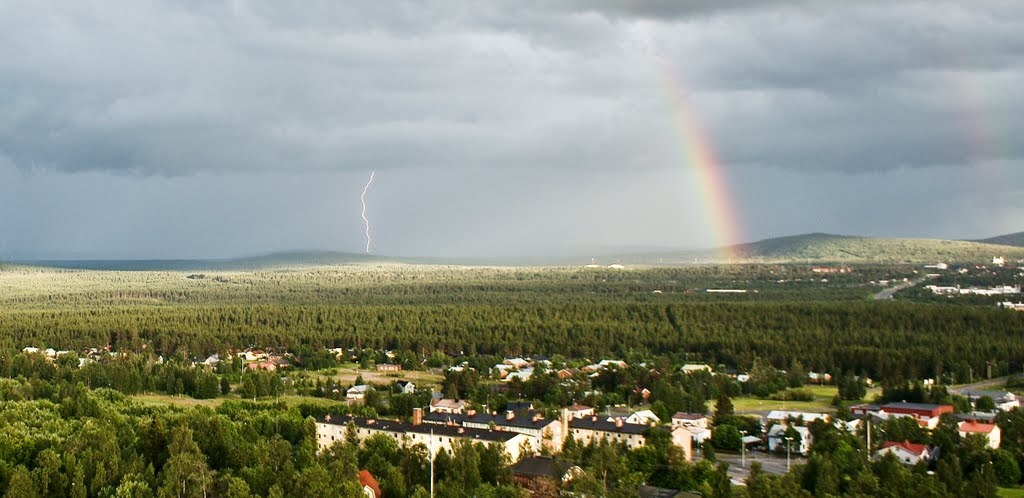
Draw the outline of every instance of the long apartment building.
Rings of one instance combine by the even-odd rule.
[[[441,451],[451,452],[452,443],[461,438],[485,444],[498,444],[510,455],[513,461],[519,460],[520,449],[528,443],[532,444],[530,436],[510,431],[483,429],[449,425],[423,424],[422,410],[416,409],[411,422],[355,417],[347,415],[328,415],[316,421],[318,446],[321,451],[344,439],[349,423],[354,424],[357,438],[362,441],[376,434],[383,434],[394,439],[401,446],[426,445],[432,457]]]
[[[423,423],[441,426],[453,426],[477,429],[492,429],[521,434],[529,437],[531,448],[538,449],[545,447],[555,452],[560,451],[564,440],[564,426],[558,419],[547,419],[538,411],[527,405],[500,412],[480,412],[470,409],[463,413],[452,413],[432,412],[423,416]]]

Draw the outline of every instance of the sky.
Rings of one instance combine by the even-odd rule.
[[[361,252],[366,248],[360,195],[372,171],[376,176],[366,196],[373,254],[403,256],[484,257],[596,254],[613,249],[701,248],[809,232],[899,237],[978,238],[1024,230],[1024,2],[1016,0],[928,1],[507,0],[501,1],[334,2],[102,0],[0,1],[0,259],[218,258],[303,249]]]

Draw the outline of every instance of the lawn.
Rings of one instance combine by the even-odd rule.
[[[836,386],[824,386],[810,385],[803,388],[811,392],[816,398],[812,401],[781,401],[751,397],[740,397],[732,399],[736,413],[749,412],[758,412],[776,410],[823,412],[830,412],[835,411],[832,401],[838,390]],[[870,389],[865,399],[870,401],[881,391],[877,389]]]
[[[1024,498],[1024,488],[1004,488],[1000,487],[998,490],[998,496],[1003,497],[1015,498],[1020,497]]]
[[[163,394],[134,395],[134,399],[145,404],[155,405],[170,406],[181,408],[189,408],[200,406],[216,407],[226,400],[239,398],[233,395],[211,399],[200,400],[185,396],[174,396]],[[305,404],[324,406],[332,406],[345,403],[330,399],[293,395],[286,395],[276,398],[264,398],[257,401],[270,403],[281,401],[290,406]]]
[[[440,386],[443,376],[424,371],[412,370],[397,372],[378,372],[374,370],[359,370],[355,364],[350,367],[342,367],[327,370],[333,371],[335,375],[326,375],[322,371],[314,373],[324,378],[329,377],[344,384],[354,383],[358,376],[362,376],[364,381],[377,384],[389,384],[399,380],[405,380],[413,382],[418,389]]]
[[[134,399],[145,404],[171,406],[182,408],[190,408],[198,406],[204,406],[215,407],[221,404],[225,398],[205,399],[196,399],[186,396],[175,396],[163,394],[143,394],[133,396]]]

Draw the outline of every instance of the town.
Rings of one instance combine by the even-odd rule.
[[[501,473],[480,469],[476,473],[493,475],[490,485],[525,490],[532,496],[556,496],[560,493],[607,494],[622,486],[617,481],[639,472],[643,477],[628,487],[641,496],[718,496],[730,487],[786,486],[792,468],[811,469],[844,448],[873,465],[898,465],[911,477],[921,468],[945,476],[950,452],[997,465],[992,475],[975,475],[970,485],[1012,485],[1020,480],[1018,457],[1024,422],[1016,391],[1024,386],[1021,379],[981,377],[971,385],[945,386],[930,378],[881,385],[863,376],[776,368],[758,361],[748,371],[699,363],[673,364],[654,357],[647,361],[568,359],[557,355],[506,357],[449,355],[420,358],[408,352],[349,348],[304,349],[295,353],[279,348],[249,348],[189,359],[92,347],[79,352],[27,346],[8,363],[5,370],[12,379],[52,369],[95,390],[107,388],[148,399],[156,396],[173,406],[187,397],[229,403],[287,399],[315,422],[315,443],[320,454],[347,451],[360,456],[359,482],[367,496],[399,496],[452,485],[454,459],[464,460],[466,452],[482,452],[471,465],[497,465]],[[366,452],[382,447],[394,462],[415,456],[434,472],[428,482],[409,482],[390,464]],[[623,467],[595,461],[602,454],[619,456]],[[821,473],[821,487],[838,485]],[[1004,449],[1004,434],[1011,434],[1010,450]],[[470,485],[487,485],[478,476]]]

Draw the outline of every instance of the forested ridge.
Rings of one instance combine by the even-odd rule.
[[[163,353],[183,351],[206,355],[234,347],[265,346],[369,347],[429,352],[508,354],[549,354],[555,351],[570,357],[620,356],[630,351],[646,351],[690,357],[714,364],[746,366],[757,356],[783,367],[797,360],[814,369],[839,369],[866,373],[879,378],[898,376],[914,378],[935,376],[945,370],[978,368],[995,361],[1001,371],[1020,371],[1024,357],[1024,314],[994,309],[896,303],[849,302],[845,303],[797,303],[701,303],[662,305],[654,304],[462,305],[418,306],[296,305],[129,307],[90,309],[0,311],[0,345],[11,350],[34,344],[74,350],[108,344],[129,350],[139,350],[146,344]]]
[[[160,353],[209,354],[238,347],[353,347],[398,349],[420,353],[553,354],[589,358],[649,352],[746,369],[757,356],[783,369],[797,360],[812,369],[862,372],[876,378],[921,378],[950,373],[962,379],[992,362],[998,372],[1018,372],[1024,367],[1024,314],[985,307],[870,301],[866,297],[880,288],[875,282],[914,277],[911,267],[852,267],[848,273],[820,277],[804,266],[740,265],[669,269],[612,270],[383,266],[254,273],[191,274],[168,272],[94,272],[17,269],[0,272],[0,347],[12,351],[29,345],[76,349],[106,345],[137,351],[148,348]],[[708,294],[706,288],[744,289],[744,294]]]

